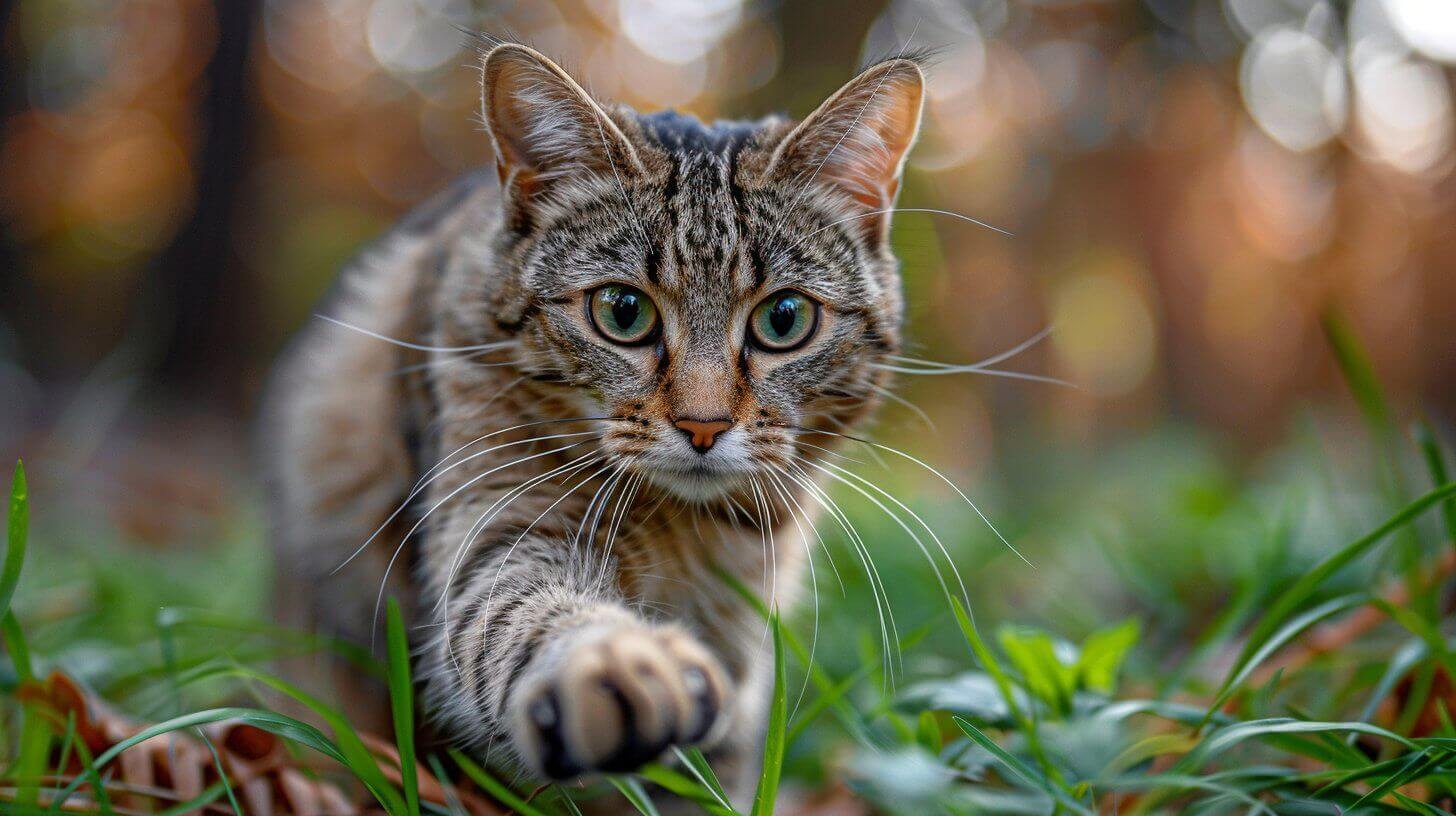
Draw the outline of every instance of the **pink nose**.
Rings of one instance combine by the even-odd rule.
[[[717,436],[731,427],[732,423],[726,420],[703,421],[687,419],[681,419],[673,424],[689,438],[694,448],[700,452],[705,452],[711,448]]]

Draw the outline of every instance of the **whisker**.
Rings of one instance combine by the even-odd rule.
[[[615,467],[619,469],[623,466],[615,463],[608,463],[559,497],[538,514],[515,539],[504,555],[493,579],[482,608],[489,609],[493,596],[505,567],[514,551],[536,525],[549,513],[578,489],[608,470]]]
[[[559,472],[566,471],[567,477],[600,461],[600,454],[590,453],[570,463],[561,466],[529,482],[518,489],[514,496],[507,496],[503,505],[493,513],[488,508],[467,533],[458,549],[434,611],[438,617],[448,615],[448,599],[454,577],[467,552],[492,518],[519,497]],[[453,667],[460,673],[461,668],[454,652],[454,640],[446,639],[447,653]],[[548,512],[588,480],[584,480],[568,490],[541,514]],[[502,561],[502,570],[506,560],[524,537],[524,532],[510,547]],[[495,504],[502,504],[500,499]]]
[[[1012,232],[972,217],[952,211],[933,208],[907,207],[894,207],[857,214],[834,221],[824,226],[805,234],[801,240],[805,240],[837,225],[864,218],[887,214],[904,212],[940,215],[951,217],[994,231],[1008,237],[1015,237]]]
[[[828,462],[821,463],[805,459],[806,462],[849,486],[869,499],[883,510],[913,539],[924,554],[935,572],[949,601],[951,597],[933,557],[918,537],[897,515],[884,508],[882,504],[853,484],[845,480],[845,476],[850,477],[867,486],[890,501],[916,521],[930,536],[937,546],[949,567],[960,589],[965,606],[969,609],[971,605],[967,589],[956,565],[948,550],[934,530],[924,520],[921,516],[896,497],[864,477]],[[831,469],[837,473],[824,472],[825,467]]]
[[[599,570],[602,580],[606,580],[610,560],[621,523],[628,512],[636,498],[638,490],[645,479],[641,474],[633,474],[628,480],[626,488],[619,499],[609,526],[601,564]]]
[[[446,347],[424,345],[397,339],[366,329],[336,318],[321,314],[315,316],[330,323],[400,347],[419,351],[452,353],[478,351],[485,351],[508,348],[517,343],[513,340],[466,346]]]
[[[832,455],[840,459],[862,465],[867,464],[861,460],[851,457],[827,447],[811,443],[806,442],[801,439],[796,439],[795,444],[801,446],[814,449],[828,455]]]
[[[580,441],[548,451],[521,458],[487,470],[467,481],[452,491],[433,506],[408,530],[394,550],[386,566],[377,595],[371,626],[371,648],[375,640],[380,611],[389,576],[395,563],[410,539],[435,511],[458,494],[480,480],[500,470],[534,459],[572,449],[593,440],[580,440]],[[453,567],[449,577],[454,575]],[[584,456],[591,456],[595,454],[589,453]],[[447,587],[451,578],[447,578]]]
[[[937,477],[955,491],[1008,549],[1029,566],[1035,567],[1023,554],[1006,539],[989,519],[960,487],[938,470],[917,457],[893,447],[874,441],[850,435],[815,429],[793,426],[800,431],[840,437],[877,449],[883,450],[906,459],[926,470]]]
[[[881,637],[884,650],[886,683],[891,683],[894,670],[891,660],[900,656],[898,647],[899,637],[893,614],[884,585],[869,549],[847,515],[833,498],[815,483],[810,475],[793,461],[786,464],[785,475],[798,484],[824,508],[838,524],[850,541],[852,550],[864,566],[879,620]]]
[[[477,458],[508,447],[562,438],[595,434],[600,435],[598,431],[589,431],[550,435],[500,444],[475,453],[446,467],[446,462],[469,447],[491,437],[528,427],[578,420],[551,420],[541,422],[525,423],[484,435],[464,444],[444,457],[418,480],[404,500],[368,538],[342,562],[330,572],[331,577],[341,571],[367,548],[394,521],[429,484],[451,470]],[[529,460],[520,458],[509,464],[515,464]]]
[[[448,590],[462,563],[469,546],[479,534],[496,516],[517,499],[536,486],[550,479],[563,474],[569,476],[600,460],[602,454],[592,451],[531,479],[505,493],[486,508],[468,530],[451,563],[440,598],[437,603],[434,611],[438,613],[446,605]]]
[[[818,530],[813,517],[803,506],[794,495],[793,491],[782,485],[781,478],[790,478],[783,468],[774,468],[770,467],[767,471],[767,475],[779,483],[784,496],[788,499],[799,512],[812,531],[820,552],[823,552],[831,567],[842,594],[845,590],[843,580],[840,575],[832,554],[828,549],[825,540]]]
[[[955,368],[937,368],[919,369],[880,363],[871,363],[871,367],[903,374],[921,376],[938,376],[968,373],[1045,383],[1081,390],[1082,386],[1063,379],[1048,376],[986,368],[973,367]]]
[[[765,590],[769,609],[774,609],[776,597],[776,558],[774,561],[775,573],[771,584],[769,571],[771,531],[772,525],[767,512],[767,500],[761,495],[762,490],[756,476],[750,476],[750,482],[763,550]]]
[[[906,408],[916,415],[932,432],[938,432],[936,425],[927,413],[917,405],[888,388],[872,383],[871,388],[879,395]]]
[[[805,667],[805,674],[802,686],[789,717],[793,720],[806,693],[811,677],[814,658],[816,654],[820,620],[820,603],[817,578],[810,541],[792,508],[790,502],[797,507],[797,502],[793,500],[773,469],[768,469],[765,474],[783,502],[795,526],[798,530],[808,563],[813,604],[813,625],[810,645]],[[818,534],[816,529],[814,538],[818,539]]]
[[[1054,330],[1054,326],[1049,325],[1014,347],[972,364],[960,365],[920,359],[905,356],[891,355],[888,359],[902,363],[917,364],[940,368],[974,369],[988,367],[1016,356],[1035,345],[1052,334]]]

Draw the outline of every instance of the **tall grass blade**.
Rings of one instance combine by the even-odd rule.
[[[639,776],[671,793],[694,803],[713,816],[737,816],[727,804],[726,799],[721,800],[710,788],[691,776],[653,762],[636,771]]]
[[[17,780],[16,802],[21,805],[33,807],[38,803],[41,777],[45,774],[47,761],[50,756],[52,737],[50,725],[42,715],[37,704],[27,702],[22,709],[22,721],[17,754],[11,773]]]
[[[953,715],[952,719],[967,737],[979,745],[1025,782],[1044,791],[1061,806],[1075,813],[1091,816],[1091,811],[1074,799],[1057,784],[1006,750],[973,724],[958,715]]]
[[[81,780],[91,785],[98,810],[101,816],[111,816],[114,812],[106,789],[94,762],[94,758],[84,739],[79,739],[74,743],[78,759],[81,764]],[[52,798],[48,813],[59,814],[69,795],[57,795]]]
[[[323,733],[313,726],[282,714],[258,709],[233,707],[200,711],[167,720],[149,727],[113,745],[85,766],[92,772],[73,781],[58,794],[62,800],[75,793],[82,783],[92,778],[124,751],[147,740],[164,734],[227,720],[237,720],[314,750],[342,764],[346,764],[344,756],[339,750]]]
[[[732,809],[724,788],[709,764],[700,748],[693,746],[687,748],[675,747],[674,752],[697,781],[710,791],[724,808]]]
[[[1267,639],[1254,654],[1234,667],[1213,701],[1209,706],[1209,714],[1205,721],[1221,708],[1253,671],[1265,660],[1305,630],[1324,619],[1369,602],[1370,597],[1363,593],[1331,600],[1297,616]]]
[[[3,565],[0,569],[0,617],[8,612],[18,583],[25,556],[29,524],[28,490],[23,463],[17,460],[11,487],[8,514],[6,551]]]
[[[376,758],[368,749],[351,723],[341,713],[287,681],[252,668],[238,665],[217,665],[203,667],[180,678],[183,683],[196,682],[213,677],[235,677],[258,682],[293,699],[314,712],[333,732],[334,742],[328,744],[331,756],[344,765],[359,779],[390,816],[404,816],[405,802],[399,791],[385,777]]]
[[[638,781],[632,777],[614,776],[609,778],[612,784],[642,816],[661,816],[651,799]]]
[[[952,608],[959,627],[972,652],[982,667],[992,678],[1013,717],[1020,725],[1030,750],[1045,774],[1060,785],[1061,777],[1042,747],[1037,723],[1018,703],[1012,684],[1003,668],[985,643],[966,609],[958,598],[952,598]]]
[[[34,684],[35,676],[27,642],[17,619],[10,607],[19,580],[25,557],[29,525],[28,491],[23,462],[17,461],[11,486],[8,516],[5,559],[0,569],[0,628],[18,680],[23,685]],[[22,706],[22,717],[18,751],[9,774],[17,778],[15,804],[22,809],[35,809],[38,805],[40,776],[44,773],[51,746],[51,728],[35,704],[27,703]]]
[[[1438,439],[1428,423],[1423,421],[1414,425],[1413,436],[1421,450],[1434,485],[1446,484],[1449,480],[1444,454]],[[1448,500],[1442,504],[1442,515],[1445,531],[1450,544],[1456,548],[1456,500]]]
[[[458,767],[475,783],[497,801],[521,816],[549,816],[532,805],[456,748],[449,748],[448,754]]]
[[[786,646],[805,667],[810,679],[821,696],[829,696],[830,708],[843,726],[856,740],[867,745],[872,744],[868,728],[859,711],[835,694],[837,684],[818,662],[810,659],[810,653],[801,640],[788,629],[784,629],[782,633]],[[754,591],[735,576],[720,567],[714,566],[713,571],[729,588],[752,608],[767,622],[773,615],[767,605]]]
[[[1298,579],[1295,583],[1273,600],[1268,610],[1253,630],[1236,664],[1241,666],[1260,650],[1291,613],[1307,600],[1334,574],[1360,557],[1391,533],[1407,525],[1431,507],[1456,495],[1456,483],[1449,483],[1429,492],[1407,505],[1374,530],[1330,555]]]
[[[779,615],[775,612],[769,617],[773,636],[774,660],[774,680],[769,713],[769,719],[763,754],[763,764],[750,816],[773,816],[785,753],[788,712],[786,684],[786,665],[782,627]]]
[[[414,717],[410,657],[407,636],[398,604],[392,597],[387,606],[387,629],[388,681],[396,742],[400,763],[401,784],[404,789],[406,812],[410,816],[419,816],[420,808],[414,737]]]

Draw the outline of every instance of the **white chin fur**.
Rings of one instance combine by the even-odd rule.
[[[705,502],[722,496],[738,485],[743,477],[742,473],[714,468],[700,467],[681,469],[649,466],[648,477],[656,486],[686,501],[693,502]]]

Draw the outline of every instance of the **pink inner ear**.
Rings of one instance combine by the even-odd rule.
[[[498,171],[504,179],[513,175],[522,183],[533,180],[544,183],[553,178],[583,171],[636,168],[635,153],[615,125],[580,86],[555,64],[523,46],[501,46],[486,57],[485,70],[484,114],[498,152]]]
[[[919,78],[916,74],[913,82],[898,76],[884,77],[882,83],[872,87],[860,98],[848,100],[849,113],[858,108],[857,117],[851,119],[846,133],[826,162],[826,170],[852,197],[869,207],[877,209],[891,206],[898,191],[901,171],[906,154],[913,143],[919,125],[921,96]]]
[[[808,168],[818,181],[831,183],[868,208],[881,210],[892,205],[898,192],[904,160],[918,133],[923,93],[923,80],[918,67],[908,61],[897,61],[874,67],[850,82],[801,123],[787,139],[777,159],[787,167]]]

